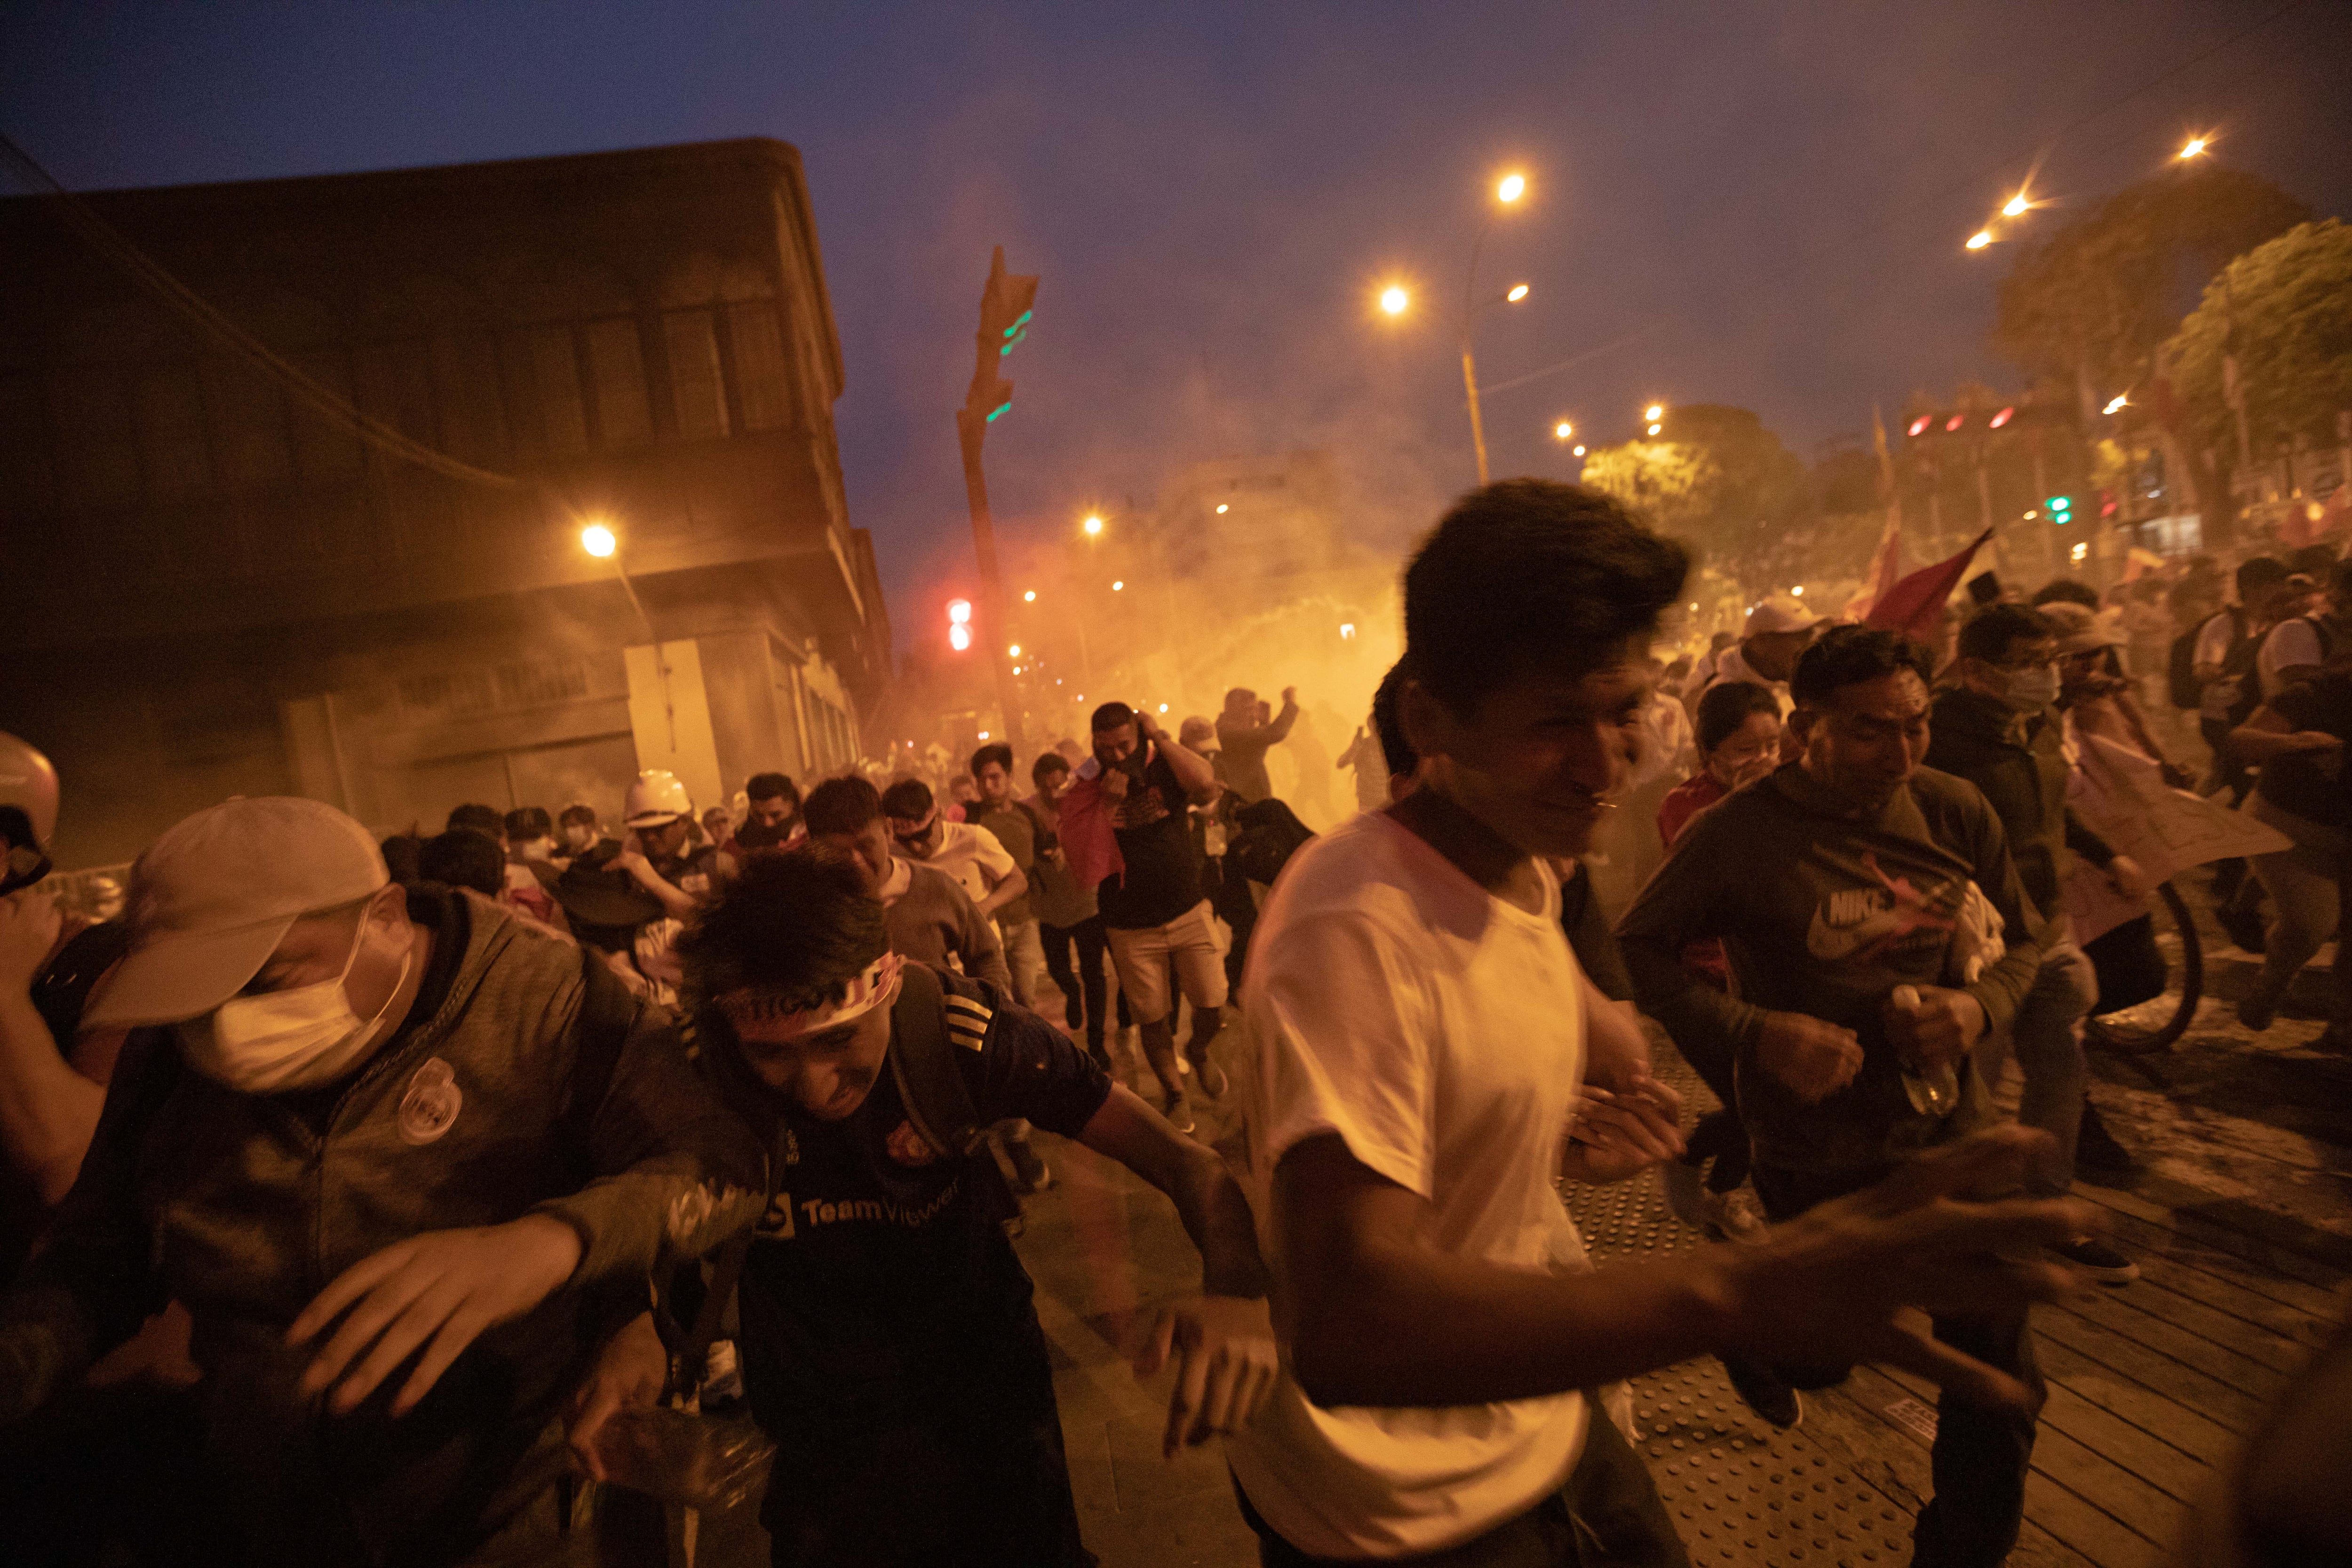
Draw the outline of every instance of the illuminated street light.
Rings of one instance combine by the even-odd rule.
[[[1401,316],[1410,306],[1410,295],[1402,286],[1391,285],[1383,290],[1379,299],[1380,308],[1390,316]]]
[[[2127,397],[2124,395],[2118,395],[2105,406],[2103,413],[2107,416],[2114,416],[2127,405]]]
[[[1791,596],[1801,597],[1805,591],[1803,585],[1795,585],[1790,590]]]
[[[1017,644],[1009,645],[1008,652],[1009,657],[1018,658],[1021,655],[1021,647]]]
[[[1981,249],[1992,243],[1993,237],[1990,229],[1983,229],[1971,236],[1966,242],[1966,248],[1972,250]]]
[[[1219,503],[1214,510],[1216,514],[1223,515],[1229,511],[1229,503]]]
[[[1567,420],[1560,420],[1555,426],[1553,434],[1556,439],[1566,441],[1571,438],[1574,433],[1572,423]]]
[[[2207,151],[2209,143],[2207,138],[2202,136],[2193,137],[2186,142],[2178,155],[2179,160],[2186,162],[2203,154]]]
[[[1123,580],[1116,581],[1112,584],[1112,591],[1117,592],[1123,591],[1124,585]]]
[[[1343,623],[1339,628],[1339,634],[1343,640],[1354,638],[1356,633],[1356,626],[1352,623]]]
[[[2032,205],[2024,193],[2021,192],[2013,197],[2000,209],[2004,216],[2014,217],[2021,216],[2029,209]]]
[[[1516,303],[1521,301],[1528,295],[1530,289],[1528,284],[1522,282],[1512,287],[1507,293],[1505,297],[1507,302]]]
[[[1525,192],[1527,183],[1523,175],[1515,173],[1507,175],[1500,180],[1496,191],[1498,200],[1507,205],[1517,201]]]
[[[1646,433],[1654,437],[1660,434],[1662,427],[1661,424],[1652,423],[1646,426]]]
[[[1090,537],[1101,535],[1104,526],[1103,519],[1098,515],[1089,515],[1083,521],[1081,525],[1083,531]]]
[[[600,522],[583,527],[580,535],[581,547],[590,555],[601,559],[609,558],[614,554],[617,547],[617,540],[612,530]]]
[[[1660,422],[1663,418],[1664,409],[1662,405],[1653,404],[1645,411],[1643,416],[1645,420],[1654,423]]]
[[[1038,596],[1034,589],[1027,591],[1024,595],[1024,602],[1034,603]]]
[[[1582,458],[1587,454],[1585,446],[1579,444],[1572,448],[1572,455],[1579,458]]]

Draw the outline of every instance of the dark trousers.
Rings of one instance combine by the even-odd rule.
[[[1438,1552],[1381,1561],[1409,1568],[1687,1568],[1688,1557],[1643,1462],[1595,1401],[1590,1400],[1588,1431],[1582,1453],[1561,1486],[1529,1510],[1465,1542]],[[1244,1519],[1259,1537],[1261,1568],[1315,1568],[1345,1561],[1309,1556],[1295,1548],[1261,1518],[1236,1482],[1235,1492]]]
[[[1237,999],[1242,985],[1248,946],[1257,913],[1255,897],[1245,877],[1228,856],[1210,859],[1203,878],[1213,910],[1232,931],[1232,942],[1224,960],[1230,994]]]
[[[1915,1568],[1994,1568],[2005,1562],[2020,1533],[2026,1481],[2045,1386],[2034,1357],[2026,1311],[1992,1318],[1933,1316],[1936,1339],[2024,1383],[2033,1395],[2032,1411],[1998,1411],[1943,1394],[1937,1398],[1937,1431],[1930,1454],[1934,1495],[1915,1521]],[[1777,1224],[1822,1203],[1874,1184],[1885,1172],[1798,1172],[1759,1165],[1751,1173],[1768,1215]],[[1819,1388],[1843,1381],[1851,1367],[1776,1369],[1791,1386]]]
[[[1041,924],[1040,934],[1047,972],[1066,998],[1066,1022],[1073,1031],[1083,1027],[1089,1050],[1099,1052],[1105,1040],[1108,988],[1103,964],[1108,947],[1104,925],[1098,915],[1069,928]]]

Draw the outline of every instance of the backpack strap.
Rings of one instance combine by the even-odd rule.
[[[892,1007],[891,1069],[910,1122],[923,1140],[948,1158],[963,1160],[983,1215],[1003,1223],[1019,1217],[1020,1206],[997,1163],[956,1053],[982,1050],[992,1011],[976,996],[968,994],[926,965],[909,962],[904,968],[900,994]]]

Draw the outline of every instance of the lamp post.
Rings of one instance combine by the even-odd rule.
[[[671,752],[674,755],[679,744],[669,661],[664,646],[625,567],[615,531],[600,521],[583,525],[578,539],[583,552],[593,558],[611,561],[617,577],[646,631],[652,650],[661,687],[662,700]]]
[[[1474,241],[1465,279],[1465,300],[1460,324],[1460,345],[1465,390],[1474,442],[1478,483],[1482,487],[1488,483],[1489,474],[1473,349],[1475,313],[1481,305],[1496,301],[1477,300],[1476,273],[1483,245],[1495,214],[1491,208],[1483,218]],[[1507,207],[1518,201],[1526,191],[1525,176],[1513,172],[1499,181],[1496,192],[1497,205]],[[1501,297],[1502,302],[1516,303],[1525,299],[1529,291],[1528,285],[1520,282]]]
[[[1488,305],[1517,302],[1528,298],[1531,286],[1522,281],[1504,292],[1481,300],[1477,293],[1477,271],[1484,242],[1496,213],[1491,208],[1482,218],[1471,249],[1462,310],[1455,321],[1479,485],[1488,483],[1489,470],[1475,372],[1473,339],[1477,313]],[[1377,298],[1380,310],[1390,318],[1401,318],[1411,309],[1412,292],[1401,283],[1387,285]],[[1525,195],[1527,184],[1524,175],[1513,172],[1498,181],[1495,194],[1496,207],[1508,207]]]

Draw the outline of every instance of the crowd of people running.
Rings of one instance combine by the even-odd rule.
[[[1361,811],[1318,837],[1276,797],[1266,761],[1299,712],[1244,689],[1171,734],[1140,701],[1096,708],[1087,736],[1031,757],[983,743],[956,780],[760,774],[708,811],[668,773],[641,774],[610,825],[593,808],[457,806],[440,833],[384,837],[319,801],[237,797],[187,816],[139,856],[119,920],[68,918],[41,889],[58,782],[17,742],[0,813],[0,1131],[11,1182],[0,1308],[0,1555],[25,1562],[438,1563],[671,1561],[678,1525],[632,1499],[671,1497],[730,1419],[772,1447],[761,1518],[778,1564],[1087,1564],[1032,1283],[1013,1247],[1024,1198],[1055,1181],[1034,1132],[1077,1142],[1165,1194],[1200,1254],[1199,1287],[1161,1309],[1135,1350],[1139,1371],[1176,1363],[1166,1447],[1218,1441],[1264,1563],[1682,1564],[1685,1547],[1612,1406],[1626,1377],[1713,1354],[1761,1418],[1784,1427],[1860,1361],[1900,1365],[1944,1390],[1915,1562],[1999,1564],[2017,1542],[2042,1389],[2027,1323],[2035,1302],[2137,1276],[2069,1192],[2078,1160],[2126,1158],[2087,1110],[2084,1026],[2152,939],[2128,921],[2081,941],[2068,889],[2087,876],[2137,907],[2154,884],[2070,803],[2086,746],[2124,746],[2185,785],[2099,594],[2062,580],[2024,599],[1985,579],[1936,646],[1770,598],[1696,658],[1659,644],[1690,569],[1684,551],[1595,491],[1517,479],[1465,496],[1423,542],[1403,576],[1404,651],[1346,752]],[[2262,1029],[2335,923],[2345,849],[2352,564],[2261,557],[2179,574],[2165,693],[2211,748],[2204,782],[2286,843],[2220,885],[2224,918],[2264,964],[2238,1016]],[[1559,1190],[1652,1171],[1710,1244],[1591,1268]],[[2207,1525],[2252,1547],[2317,1528],[2269,1486],[2232,1491]],[[2249,1468],[2304,1454],[2294,1412],[2251,1431]],[[1232,1110],[1232,1159],[1195,1135],[1200,1101]],[[1717,1105],[1685,1108],[1667,1051],[1693,1067]],[[1595,884],[1605,865],[1641,868],[1619,898]],[[2022,1080],[2013,1117],[1994,1108],[2009,1064]]]

